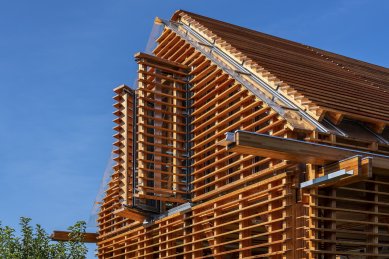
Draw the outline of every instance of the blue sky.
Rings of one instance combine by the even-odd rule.
[[[156,1],[114,0],[54,1],[0,0],[0,219],[5,225],[17,226],[19,216],[27,216],[33,218],[34,223],[40,223],[50,232],[55,229],[64,229],[79,219],[88,220],[112,147],[112,95],[112,89],[120,84],[133,85],[136,68],[132,54],[145,49],[155,16],[169,19],[175,10],[183,9],[331,51],[387,67],[389,66],[389,2],[366,0],[342,1],[219,1]]]

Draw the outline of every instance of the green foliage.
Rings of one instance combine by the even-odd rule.
[[[69,249],[72,253],[72,258],[84,258],[86,253],[87,253],[87,249],[83,242],[82,243],[85,231],[86,225],[84,221],[79,221],[74,224],[74,225],[69,227],[68,229],[70,232],[70,236],[69,234],[70,240],[69,245]]]
[[[0,221],[0,258],[15,259],[81,259],[86,258],[87,249],[83,241],[83,233],[85,233],[86,223],[82,221],[77,222],[72,226],[67,229],[72,233],[69,234],[70,240],[69,242],[52,242],[49,236],[41,226],[37,224],[34,229],[30,224],[31,219],[22,217],[20,220],[21,232],[21,237],[17,237],[13,228],[7,226],[3,227]]]

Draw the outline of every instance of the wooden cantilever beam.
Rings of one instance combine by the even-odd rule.
[[[175,62],[171,61],[155,56],[140,52],[139,52],[134,55],[135,59],[139,60],[140,59],[146,59],[157,64],[173,68],[177,68],[185,70],[187,70],[191,69],[187,66],[180,63]]]
[[[123,207],[115,211],[114,212],[115,215],[130,219],[135,221],[142,222],[147,218],[147,215],[146,215],[140,211],[132,208],[127,207]]]
[[[66,231],[53,231],[53,232],[50,237],[54,241],[70,241],[70,236],[68,235],[72,232]],[[83,242],[86,243],[97,243],[97,241],[98,233],[84,233]]]
[[[361,155],[363,157],[371,157],[373,167],[389,169],[389,156],[356,150],[302,141],[273,136],[252,132],[238,130],[234,134],[234,138],[231,142],[231,133],[228,133],[225,143],[227,143],[227,151],[253,155],[264,157],[269,157],[277,159],[295,161],[295,162],[308,163],[322,165],[341,160],[357,155]]]

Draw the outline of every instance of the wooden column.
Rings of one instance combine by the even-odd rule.
[[[324,217],[326,217],[330,219],[330,220],[324,222],[324,226],[332,231],[327,232],[323,232],[322,236],[326,239],[330,240],[330,242],[325,244],[325,250],[334,253],[332,254],[326,254],[324,257],[327,259],[337,259],[336,253],[335,253],[337,249],[336,248],[336,215],[337,214],[336,209],[337,205],[336,204],[336,192],[337,192],[335,188],[329,188],[328,192],[328,196],[331,197],[327,202],[329,207],[333,209],[327,209],[326,208]]]
[[[143,248],[145,245],[145,237],[146,239],[145,233],[145,229],[141,229],[137,231],[139,236],[137,248],[137,258],[142,258],[145,253],[145,250],[144,252]]]
[[[307,216],[309,220],[308,240],[308,248],[309,252],[308,257],[309,259],[313,259],[315,258],[315,254],[310,251],[317,250],[317,246],[315,241],[311,239],[316,239],[317,237],[316,231],[313,229],[317,228],[317,220],[312,217],[318,217],[317,213],[317,209],[312,206],[317,206],[318,204],[318,200],[316,196],[314,196],[318,194],[318,190],[317,187],[315,187],[309,190],[309,207],[308,214]],[[316,178],[316,170],[315,166],[311,164],[307,164],[307,168],[308,180]]]
[[[243,218],[249,216],[248,211],[246,210],[242,211],[246,206],[246,201],[244,198],[246,195],[242,193],[239,196],[239,201],[240,199],[239,206],[239,221],[240,219],[239,226],[239,247],[240,251],[239,254],[239,258],[245,258],[251,256],[251,249],[246,249],[246,248],[251,246],[251,239],[246,239],[251,236],[251,230],[249,229],[243,230],[243,228],[245,228],[251,225],[247,219],[243,221]]]
[[[273,241],[273,237],[270,233],[272,232],[273,228],[274,227],[270,224],[272,223],[268,223],[266,226],[268,234],[269,232],[268,239],[268,243],[271,244]],[[272,211],[273,207],[272,203],[270,202],[269,201],[267,211],[269,212],[267,216],[267,222],[272,222],[273,216],[270,212]],[[268,253],[272,253],[274,249],[273,248],[271,245],[269,245],[268,249]],[[271,200],[273,196],[272,195],[269,191],[268,193],[268,200]],[[270,183],[268,183],[268,189],[270,189],[272,188],[272,184]]]
[[[223,227],[219,227],[223,222],[222,223],[222,218],[216,218],[222,214],[222,213],[218,207],[218,203],[214,203],[214,213],[213,215],[215,219],[214,218],[213,223],[207,225],[211,227],[213,225],[215,228],[210,233],[214,234],[209,238],[213,239],[213,243],[211,240],[210,245],[215,245],[211,250],[213,253],[215,259],[222,259],[223,257],[219,255],[218,254],[224,251],[223,246],[219,246],[217,245],[223,242],[223,238],[219,236],[223,234],[223,231],[224,233]]]
[[[167,238],[166,236],[167,230],[167,226],[166,228],[167,221],[162,221],[160,222],[159,235],[159,250],[160,252],[159,257],[162,258],[166,256],[167,255],[166,250],[167,247],[166,242]]]
[[[192,213],[190,212],[188,212],[184,214],[184,254],[184,259],[191,259],[192,257],[191,253],[190,252],[192,249],[192,245],[188,244],[192,241],[192,219],[191,217]]]
[[[183,155],[178,149],[179,145],[177,141],[177,139],[181,137],[176,133],[180,131],[179,130],[178,123],[177,125],[178,119],[177,114],[182,114],[181,110],[177,108],[178,102],[179,101],[175,98],[172,99],[173,105],[172,109],[173,113],[172,118],[173,118],[173,122],[172,126],[173,132],[172,144],[175,149],[171,150],[173,151],[173,165],[177,165],[173,167],[173,169],[172,182],[168,184],[170,185],[167,187],[173,189],[173,195],[177,192],[179,185],[177,184],[180,179],[177,176],[177,174],[182,173],[178,168],[177,166],[181,166],[182,165],[181,161],[183,160],[178,158],[178,157],[182,157]],[[174,81],[173,96],[178,96],[177,87],[179,87],[177,83],[175,82]]]
[[[379,198],[377,192],[379,191],[378,186],[374,181],[366,183],[367,187],[366,189],[371,192],[366,193],[368,199],[372,202],[369,207],[372,214],[368,214],[368,219],[371,224],[367,226],[367,232],[372,233],[372,234],[367,236],[367,243],[368,243],[372,244],[367,246],[367,253],[376,254],[380,253],[379,252],[379,245],[378,247],[379,239],[379,227],[377,224],[379,223],[379,219],[377,213],[379,213],[378,206]],[[378,258],[377,256],[368,256],[367,259],[373,259]]]
[[[201,248],[203,248],[202,242],[200,241],[201,242],[197,241],[201,239],[201,234],[196,232],[202,232],[200,231],[204,229],[199,225],[201,224],[196,224],[201,221],[201,217],[197,216],[196,213],[197,215],[196,211],[193,211],[193,226],[192,231],[196,233],[192,235],[192,251],[193,249],[192,255],[192,259],[196,259],[202,256],[203,254],[203,252]]]
[[[292,188],[293,179],[293,175],[288,175],[284,180],[286,185],[283,189],[283,194],[284,198],[282,202],[285,209],[283,211],[283,217],[287,220],[284,220],[283,225],[283,249],[284,253],[283,258],[288,259],[296,259],[296,248],[297,250],[296,241],[296,233],[295,235],[296,227],[296,204],[295,189]]]
[[[175,242],[171,241],[173,240],[175,236],[172,232],[174,231],[173,228],[170,223],[175,220],[174,218],[172,219],[167,220],[167,230],[166,230],[168,234],[167,235],[167,246],[166,244],[167,252],[167,256],[174,256],[175,254]]]

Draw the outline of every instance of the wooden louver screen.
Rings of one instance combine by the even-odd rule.
[[[115,94],[114,99],[115,100],[114,107],[115,108],[114,115],[115,117],[114,121],[115,125],[113,129],[115,132],[114,136],[115,140],[113,153],[115,154],[113,168],[113,173],[100,209],[98,222],[99,224],[99,232],[100,236],[108,235],[115,232],[122,230],[134,221],[128,219],[116,216],[114,212],[122,207],[122,204],[127,204],[131,206],[133,203],[133,175],[133,157],[134,145],[133,140],[134,118],[135,114],[134,107],[134,91],[126,86],[122,85],[114,89]]]
[[[187,201],[187,170],[189,156],[188,149],[188,112],[187,67],[183,65],[140,53],[135,56],[139,65],[138,76],[138,124],[138,191],[137,195],[139,202],[138,206],[144,209],[160,212]]]

